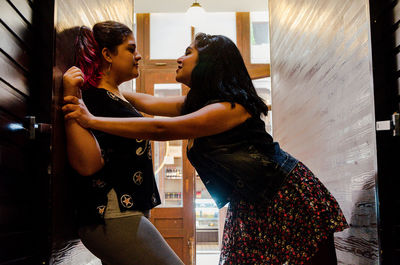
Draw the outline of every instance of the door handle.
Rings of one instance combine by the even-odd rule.
[[[396,112],[392,115],[392,122],[394,127],[393,130],[393,136],[400,136],[400,114]]]
[[[8,126],[9,129],[13,131],[24,131],[28,134],[28,139],[32,140],[36,139],[37,135],[40,134],[46,134],[51,133],[52,126],[51,124],[43,123],[36,123],[36,117],[34,116],[26,116],[23,123],[10,123]]]
[[[396,112],[394,114],[393,112],[392,119],[390,120],[380,121],[376,122],[376,130],[379,131],[383,131],[392,130],[393,134],[393,136],[400,136],[400,114]]]
[[[46,134],[51,133],[52,127],[52,125],[51,124],[43,123],[36,123],[36,117],[34,116],[26,116],[25,118],[27,121],[27,128],[29,136],[29,139],[34,140],[32,139],[36,139],[37,134]]]

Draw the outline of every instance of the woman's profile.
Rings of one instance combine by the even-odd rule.
[[[154,177],[151,153],[151,146],[148,140],[140,138],[128,138],[116,136],[96,130],[88,130],[80,126],[76,121],[66,120],[67,151],[70,164],[80,175],[77,189],[80,223],[79,235],[84,245],[106,265],[157,264],[183,264],[157,230],[147,218],[151,209],[160,204],[160,198]],[[93,29],[81,26],[76,43],[76,63],[80,68],[72,67],[63,76],[64,95],[72,95],[82,97],[90,111],[100,116],[121,117],[143,117],[119,92],[119,85],[138,76],[138,63],[141,57],[136,47],[136,42],[132,32],[126,25],[111,20],[93,25]],[[82,86],[82,92],[76,90],[74,86]]]

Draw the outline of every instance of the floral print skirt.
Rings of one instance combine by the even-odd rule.
[[[286,179],[282,186],[269,204],[263,206],[237,199],[231,200],[229,206],[225,223],[220,260],[219,265],[236,264],[287,264],[291,265],[298,264],[305,264],[318,250],[318,245],[331,234],[349,228],[345,218],[336,200],[324,186],[305,165],[299,162],[292,172]]]

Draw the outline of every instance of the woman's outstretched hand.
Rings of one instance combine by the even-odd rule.
[[[81,93],[80,88],[82,87],[84,80],[84,75],[82,71],[77,67],[73,66],[66,71],[63,76],[63,92],[64,96],[77,96],[75,97],[81,98]]]
[[[82,100],[77,97],[73,96],[65,96],[64,99],[65,104],[62,108],[62,109],[64,113],[64,118],[67,120],[71,119],[75,119],[82,127],[86,128],[90,128],[90,123],[94,118],[94,117],[88,110],[86,106]]]

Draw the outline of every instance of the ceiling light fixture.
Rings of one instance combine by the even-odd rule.
[[[202,20],[205,13],[205,11],[200,4],[195,0],[191,6],[188,9],[186,13],[187,16],[189,21],[190,25],[194,27],[198,27],[201,23]]]

